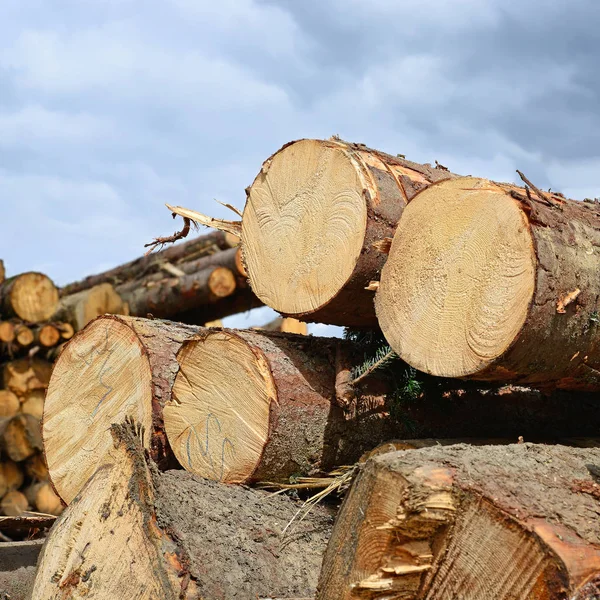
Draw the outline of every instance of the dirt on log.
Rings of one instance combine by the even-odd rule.
[[[373,326],[377,323],[373,303],[373,292],[366,289],[372,280],[377,280],[386,258],[385,241],[392,236],[404,208],[420,190],[436,182],[456,176],[440,166],[433,168],[338,139],[322,140],[304,139],[287,144],[263,163],[261,170],[247,192],[247,201],[241,222],[219,221],[180,207],[169,207],[175,213],[200,223],[240,233],[244,262],[252,288],[259,299],[282,314],[302,320],[349,326]]]
[[[109,429],[111,424],[131,416],[144,427],[144,444],[156,462],[163,468],[176,465],[164,431],[162,407],[170,399],[172,385],[179,366],[175,356],[182,343],[201,331],[197,327],[164,321],[121,316],[104,316],[96,319],[67,343],[56,362],[48,388],[44,409],[43,429],[44,447],[50,478],[57,492],[66,503],[70,502],[97,467],[112,445]]]
[[[111,429],[115,441],[111,463],[100,467],[56,523],[42,550],[33,593],[34,598],[127,598],[134,600],[191,599],[309,598],[314,596],[322,558],[332,525],[332,516],[326,508],[317,506],[305,520],[284,537],[282,532],[300,506],[289,498],[203,480],[183,471],[159,473],[145,458],[141,443],[129,425],[113,425]]]
[[[317,596],[318,600],[401,598],[408,600],[458,598],[466,600],[527,598],[533,600],[592,599],[600,589],[600,529],[597,517],[599,498],[600,449],[583,449],[517,443],[511,446],[473,447],[462,445],[397,452],[381,455],[366,462],[343,504],[325,555]]]
[[[513,382],[522,385],[595,390],[600,389],[600,347],[597,343],[600,305],[600,281],[597,276],[600,269],[600,212],[596,204],[567,200],[561,195],[468,177],[440,182],[420,193],[404,212],[395,235],[376,298],[377,313],[383,333],[394,350],[416,369],[443,377],[460,377],[499,382]]]
[[[129,262],[99,274],[90,276],[80,281],[69,284],[60,289],[61,297],[71,295],[104,283],[108,283],[117,286],[131,280],[141,278],[160,269],[162,265],[169,263],[176,266],[181,260],[192,260],[220,250],[226,250],[236,245],[240,241],[230,235],[217,231],[169,247],[161,251],[148,254]]]

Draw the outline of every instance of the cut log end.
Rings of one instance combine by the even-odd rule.
[[[175,380],[172,399],[164,408],[165,430],[173,451],[179,461],[187,470],[207,478],[230,483],[243,483],[250,479],[258,464],[269,433],[269,407],[276,398],[274,382],[264,358],[253,351],[245,341],[230,332],[215,331],[207,334],[200,339],[187,342],[178,355],[180,370]]]
[[[405,210],[399,224],[382,277],[376,300],[376,308],[381,327],[389,343],[406,361],[419,370],[438,376],[461,377],[482,371],[511,346],[525,322],[535,287],[536,257],[527,218],[520,204],[499,187],[488,181],[474,178],[458,178],[439,183],[422,192]]]
[[[59,300],[58,290],[48,277],[40,273],[31,272],[18,276],[11,285],[9,281],[10,288],[8,301],[13,312],[17,316],[25,321],[33,323],[48,320],[55,311]]]
[[[20,402],[18,397],[11,391],[2,389],[0,392],[0,418],[11,417],[15,415],[19,412],[20,408]]]
[[[230,269],[223,267],[217,267],[211,272],[207,283],[211,293],[218,298],[224,298],[230,296],[236,290],[236,280],[234,275]]]
[[[265,303],[283,314],[298,315],[315,312],[335,297],[352,275],[363,247],[367,220],[367,205],[363,194],[365,186],[359,166],[344,147],[316,140],[302,140],[285,147],[268,160],[250,188],[242,225],[242,236],[245,262],[254,293]]]
[[[0,341],[6,343],[10,343],[14,341],[16,335],[15,330],[15,326],[12,322],[8,321],[0,322]]]
[[[127,416],[132,417],[150,433],[152,422],[152,398],[150,365],[141,344],[131,329],[115,318],[103,318],[95,321],[77,336],[77,344],[68,343],[56,363],[45,401],[43,431],[46,458],[53,485],[63,500],[68,504],[94,472],[100,460],[107,454],[112,442],[109,427],[111,423],[120,422]]]
[[[323,564],[318,600],[336,600],[398,598],[409,600],[460,598],[464,600],[530,598],[555,600],[578,597],[600,568],[600,552],[597,545],[598,529],[591,518],[597,501],[575,489],[573,477],[585,477],[588,485],[594,485],[586,467],[587,461],[597,461],[598,451],[527,445],[474,449],[458,446],[384,455],[368,462],[354,484],[339,515]]]

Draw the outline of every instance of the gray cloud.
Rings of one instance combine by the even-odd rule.
[[[251,182],[262,161],[285,142],[301,137],[328,137],[333,133],[426,163],[438,159],[458,172],[512,181],[518,166],[540,185],[578,197],[599,195],[600,82],[597,76],[600,5],[594,0],[530,0],[520,3],[492,0],[222,0],[218,3],[195,0],[59,0],[55,2],[4,0],[0,12],[0,250],[11,272],[42,267],[61,284],[139,255],[146,240],[174,229],[163,203],[169,201],[224,216],[226,210],[211,201],[215,198],[242,206],[244,188]]]

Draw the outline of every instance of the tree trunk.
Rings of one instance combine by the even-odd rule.
[[[218,251],[227,249],[237,245],[238,241],[228,234],[218,231],[169,247],[162,251],[145,255],[135,260],[97,275],[90,276],[81,281],[72,283],[60,289],[61,297],[68,296],[91,288],[104,283],[109,283],[116,287],[128,281],[141,278],[160,269],[162,265],[169,263],[176,265],[183,260],[192,260]]]
[[[154,274],[146,280],[134,280],[117,288],[117,292],[129,304],[130,314],[144,317],[151,313],[154,317],[165,318],[170,318],[182,312],[200,307],[207,304],[213,304],[233,294],[236,288],[236,278],[232,271],[225,267],[208,267],[206,269],[177,277],[164,278],[164,275],[156,282]]]
[[[341,509],[325,555],[317,596],[319,600],[398,598],[407,600],[459,598],[463,600],[526,598],[532,600],[592,599],[600,588],[600,532],[597,519],[599,490],[593,465],[600,462],[600,450],[519,444],[505,447],[472,447],[461,445],[389,453],[370,460],[364,465]]]
[[[68,342],[56,362],[45,400],[43,427],[44,447],[51,480],[57,492],[68,505],[103,459],[112,444],[109,428],[112,423],[121,421],[129,415],[145,427],[144,443],[162,469],[176,464],[164,433],[162,407],[170,399],[172,386],[178,367],[176,354],[184,341],[191,338],[201,330],[196,327],[162,321],[120,316],[104,316],[97,319]]]
[[[54,320],[70,323],[78,331],[82,329],[97,316],[108,314],[129,314],[129,308],[127,304],[109,283],[104,283],[61,298],[59,307],[53,317]]]
[[[402,215],[381,280],[376,303],[381,327],[390,344],[403,359],[419,370],[445,377],[465,377],[491,381],[508,381],[537,386],[546,385],[569,389],[600,389],[600,347],[596,343],[600,302],[600,254],[595,250],[600,244],[600,214],[595,205],[540,192],[538,197],[528,190],[474,178],[462,178],[442,182],[422,192]]]
[[[375,390],[365,389],[359,399],[346,412],[336,404],[336,359],[339,353],[350,351],[342,340],[253,331],[216,330],[210,328],[185,343],[177,356],[180,368],[175,378],[172,397],[164,406],[165,429],[172,449],[180,463],[185,469],[207,478],[230,483],[244,483],[252,481],[284,481],[294,474],[309,474],[354,462],[365,451],[400,432],[402,428],[389,414],[385,401],[386,384],[375,377]]]
[[[260,300],[284,315],[303,320],[349,326],[374,326],[376,322],[372,292],[365,289],[371,281],[377,279],[386,257],[377,244],[392,236],[404,208],[418,191],[437,181],[453,177],[447,170],[415,163],[355,144],[333,140],[301,140],[288,144],[264,162],[261,171],[247,191],[248,198],[241,223],[224,222],[226,227],[241,231],[243,255],[251,286]],[[219,227],[219,222],[175,206],[174,213]]]
[[[75,500],[58,519],[42,550],[33,595],[41,600],[60,596],[63,600],[85,597],[89,599],[126,598],[133,600],[155,600],[284,597],[288,598],[313,597],[322,556],[331,526],[331,517],[325,508],[317,506],[292,534],[283,539],[282,530],[298,510],[298,505],[288,498],[202,480],[184,472],[157,473],[146,465],[141,444],[128,426],[113,425],[112,461],[98,469]],[[115,547],[120,555],[115,561]]]
[[[10,278],[0,285],[0,311],[5,318],[15,316],[27,322],[34,323],[48,320],[56,310],[58,303],[58,290],[47,276],[40,273],[30,272]]]

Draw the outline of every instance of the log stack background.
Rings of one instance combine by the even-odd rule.
[[[168,207],[184,218],[184,230],[170,239],[184,238],[192,221],[223,230],[184,242],[61,288],[50,315],[28,320],[10,298],[15,282],[3,285],[1,336],[5,357],[2,431],[5,491],[0,505],[7,515],[31,509],[62,516],[50,533],[40,558],[34,598],[200,598],[405,599],[482,598],[589,599],[600,596],[600,441],[597,280],[600,218],[596,208],[540,191],[523,176],[525,188],[459,176],[440,166],[421,165],[355,144],[334,139],[294,141],[266,161],[248,192],[242,222],[217,220],[180,207]],[[264,303],[282,313],[282,318],[253,331],[222,328],[217,320]],[[346,340],[307,337],[303,321],[347,326]],[[300,501],[324,489],[310,512]],[[256,486],[289,491],[290,497],[270,496]]]

